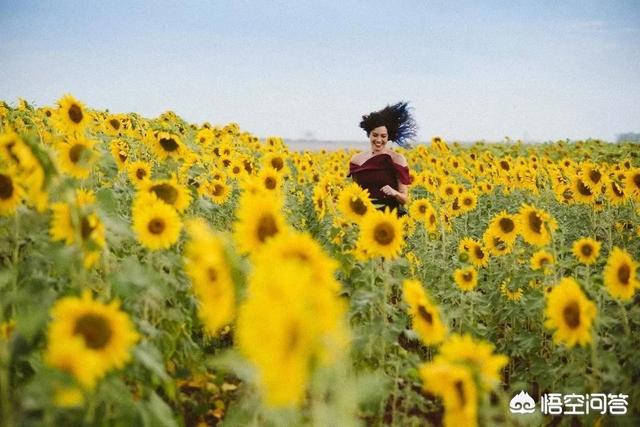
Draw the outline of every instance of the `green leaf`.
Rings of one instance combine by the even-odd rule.
[[[151,392],[149,400],[147,404],[150,414],[153,420],[151,425],[169,427],[178,427],[178,423],[176,422],[172,411],[165,401],[160,398],[155,392]]]
[[[164,381],[168,381],[171,380],[165,370],[160,352],[150,344],[142,344],[135,348],[134,351],[135,358],[143,365]]]

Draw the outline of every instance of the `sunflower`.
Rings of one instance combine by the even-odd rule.
[[[518,215],[520,233],[525,241],[530,244],[538,246],[543,246],[547,244],[551,241],[551,233],[557,229],[557,222],[549,214],[544,211],[527,204],[523,204]]]
[[[486,248],[491,255],[496,256],[502,256],[511,253],[513,249],[513,245],[508,243],[503,240],[501,236],[492,232],[489,228],[483,235],[483,240]]]
[[[5,172],[0,172],[0,215],[11,215],[15,212],[23,197],[23,193],[22,189],[18,184],[14,175],[7,171]]]
[[[57,102],[59,107],[56,112],[56,123],[59,129],[68,134],[82,134],[82,133],[92,120],[91,115],[83,104],[70,95],[66,95]]]
[[[347,333],[342,322],[345,306],[331,290],[322,286],[315,286],[312,270],[294,259],[277,262],[257,260],[248,281],[247,296],[239,309],[236,334],[233,338],[241,353],[258,371],[258,384],[267,406],[294,406],[303,402],[314,359],[324,365],[334,359],[332,352],[343,351]]]
[[[468,212],[474,210],[477,206],[478,196],[477,191],[471,190],[470,191],[466,191],[460,194],[459,198],[459,202],[464,212]]]
[[[102,124],[102,128],[105,134],[112,136],[119,136],[124,129],[122,121],[122,117],[118,115],[109,115],[104,118]]]
[[[454,272],[454,280],[456,284],[461,290],[466,291],[470,291],[474,289],[477,285],[478,281],[477,272],[473,267],[466,267],[464,268],[456,269]]]
[[[84,255],[84,267],[89,268],[99,259],[101,249],[105,244],[105,231],[104,226],[97,215],[89,209],[82,209],[82,205],[74,206],[60,202],[54,203],[51,207],[53,215],[50,227],[50,235],[53,240],[64,240],[66,245],[71,245],[79,241]]]
[[[360,225],[360,233],[358,245],[364,247],[371,256],[381,256],[390,259],[396,258],[404,245],[403,228],[403,220],[397,217],[396,213],[386,208],[384,212],[375,210],[367,214],[363,219]]]
[[[180,184],[174,176],[173,178],[162,180],[149,180],[142,185],[142,192],[151,193],[167,204],[173,207],[180,213],[187,209],[191,201],[191,197],[188,188]]]
[[[439,195],[443,200],[448,201],[452,201],[459,193],[460,187],[456,184],[452,182],[446,182],[439,190]]]
[[[261,188],[269,192],[277,192],[281,190],[283,180],[281,175],[274,169],[270,168],[263,168],[258,175],[257,178]]]
[[[74,135],[63,142],[59,143],[57,147],[59,156],[58,157],[59,163],[62,170],[72,176],[79,179],[83,179],[88,177],[91,171],[92,167],[99,155],[94,149],[96,141],[90,140],[82,136]]]
[[[554,265],[554,258],[552,254],[544,250],[539,250],[533,254],[530,260],[530,265],[533,270],[542,270],[546,275],[550,271],[549,266]]]
[[[126,166],[129,155],[129,146],[127,142],[123,140],[118,138],[111,141],[110,150],[117,165],[119,170],[123,170]]]
[[[179,215],[175,209],[152,195],[144,195],[137,198],[133,208],[133,229],[136,234],[138,240],[142,245],[151,250],[166,249],[176,243],[179,238],[182,225]]]
[[[571,278],[563,278],[557,286],[552,287],[546,298],[545,319],[544,327],[554,330],[553,340],[557,344],[564,343],[571,348],[577,344],[582,346],[591,342],[591,325],[596,315],[597,311],[595,304],[587,298],[576,281]]]
[[[574,198],[578,202],[588,204],[593,203],[596,197],[596,191],[585,182],[584,178],[579,175],[574,175],[571,180],[571,191]]]
[[[584,184],[595,191],[596,191],[607,181],[607,177],[599,166],[593,163],[589,162],[585,162],[581,167],[579,173],[583,179]]]
[[[280,174],[286,174],[288,170],[286,163],[286,157],[281,153],[273,152],[269,152],[263,157],[262,164],[265,166],[274,170]]]
[[[217,204],[224,204],[228,199],[231,193],[231,188],[222,180],[217,180],[215,179],[210,181],[206,181],[198,188],[198,192],[206,196],[212,201]]]
[[[337,262],[329,256],[312,236],[307,233],[302,233],[289,229],[284,232],[267,241],[262,247],[256,258],[256,262],[273,263],[278,264],[279,262],[292,261],[299,263],[311,272],[312,278],[315,286],[324,286],[334,291],[338,291],[340,287],[334,276],[338,266]]]
[[[140,160],[129,163],[127,166],[127,172],[130,180],[135,186],[139,188],[143,186],[143,184],[149,181],[151,177],[151,165],[148,163]]]
[[[633,296],[637,288],[640,287],[640,282],[636,277],[636,270],[638,265],[626,250],[614,247],[608,259],[603,273],[604,277],[604,282],[610,295],[615,298],[625,301],[630,300]]]
[[[215,134],[214,133],[211,129],[207,128],[201,128],[196,135],[196,142],[200,145],[206,147],[207,147],[213,144],[215,138]]]
[[[624,184],[625,192],[627,193],[636,200],[640,200],[640,168],[634,168],[629,170],[625,174],[625,186]]]
[[[442,323],[440,313],[438,307],[433,304],[425,292],[423,287],[419,281],[411,279],[403,281],[403,291],[404,299],[409,307],[408,313],[412,318],[412,327],[419,335],[423,342],[427,345],[436,345],[443,341],[447,332],[447,327]]]
[[[340,193],[338,199],[338,208],[347,220],[358,223],[366,216],[366,214],[374,210],[374,207],[370,200],[368,191],[362,188],[356,183],[349,183]]]
[[[212,233],[204,220],[193,220],[186,224],[190,239],[185,248],[185,270],[192,283],[192,289],[199,302],[198,315],[210,335],[216,336],[220,329],[231,322],[235,314],[235,293],[229,265],[226,256],[223,243],[220,239]]]
[[[414,199],[409,208],[409,213],[410,217],[418,221],[426,222],[429,212],[433,211],[433,208],[431,204],[428,199],[424,198]]]
[[[184,146],[179,136],[168,132],[158,132],[151,140],[151,147],[156,155],[160,160],[164,160],[170,157],[175,158],[181,156],[184,150]]]
[[[314,209],[317,215],[320,220],[324,218],[327,208],[327,204],[328,194],[324,186],[320,185],[317,185],[314,187],[312,201],[313,201]]]
[[[235,237],[239,250],[244,253],[254,253],[268,240],[285,231],[287,226],[282,211],[282,200],[269,194],[258,193],[254,194],[245,193],[241,198],[237,210],[237,220],[235,224]]]
[[[459,253],[465,255],[465,260],[469,260],[475,267],[486,267],[488,263],[489,259],[489,255],[488,251],[484,248],[482,244],[476,240],[468,237],[465,237],[460,241],[459,246]]]
[[[500,372],[510,359],[507,356],[494,353],[494,345],[489,342],[475,339],[470,334],[459,335],[453,334],[440,346],[439,353],[434,360],[436,362],[446,362],[464,365],[470,368],[474,374],[478,375],[482,387],[488,390],[493,388],[500,383]]]
[[[591,265],[595,263],[598,257],[601,247],[601,243],[591,238],[587,237],[586,238],[582,238],[574,242],[572,247],[572,251],[577,260],[582,263],[586,265]]]
[[[520,301],[523,295],[523,290],[519,286],[514,292],[509,288],[510,278],[508,278],[501,283],[499,288],[501,294],[505,296],[508,300],[513,301]]]
[[[69,296],[58,301],[52,309],[51,314],[53,319],[48,329],[48,346],[45,360],[52,366],[71,373],[82,385],[90,387],[110,370],[122,368],[131,358],[130,349],[140,339],[127,314],[120,310],[118,301],[107,305],[92,299],[90,292],[85,291],[80,298]]]
[[[494,216],[488,228],[488,233],[492,236],[497,236],[508,245],[512,245],[519,234],[517,217],[509,214],[503,210],[503,211]]]
[[[419,369],[419,375],[423,382],[423,390],[441,398],[445,409],[443,422],[444,426],[464,426],[473,427],[477,426],[478,392],[471,370],[463,365],[442,361],[432,362],[421,365]]]
[[[605,194],[609,202],[613,205],[620,205],[624,203],[627,198],[627,194],[624,187],[620,184],[614,180],[609,180],[606,186]]]

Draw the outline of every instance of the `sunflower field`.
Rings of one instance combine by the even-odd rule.
[[[346,177],[352,151],[294,152],[277,136],[262,140],[232,123],[222,126],[189,124],[171,111],[154,119],[91,109],[69,94],[52,106],[37,108],[21,99],[14,107],[0,101],[0,426],[199,426],[514,425],[638,425],[640,421],[640,294],[640,148],[638,144],[561,141],[529,145],[509,140],[500,143],[450,144],[439,138],[398,151],[407,158],[412,177],[407,216],[376,210],[363,190]],[[537,403],[550,394],[610,395],[610,411],[593,410],[580,416],[554,412],[521,414],[510,411],[511,398],[524,391]],[[614,411],[612,394],[625,406]]]

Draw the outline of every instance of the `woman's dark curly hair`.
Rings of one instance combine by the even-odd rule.
[[[416,134],[417,126],[409,111],[408,102],[400,102],[391,106],[387,105],[384,109],[370,113],[369,115],[363,116],[359,126],[369,135],[371,131],[380,126],[386,126],[388,134],[388,139],[395,142],[399,145],[405,147],[409,146],[408,140],[415,138]]]

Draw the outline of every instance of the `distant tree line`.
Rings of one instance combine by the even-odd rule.
[[[626,133],[618,134],[616,142],[640,142],[640,133],[637,133],[630,132]]]

